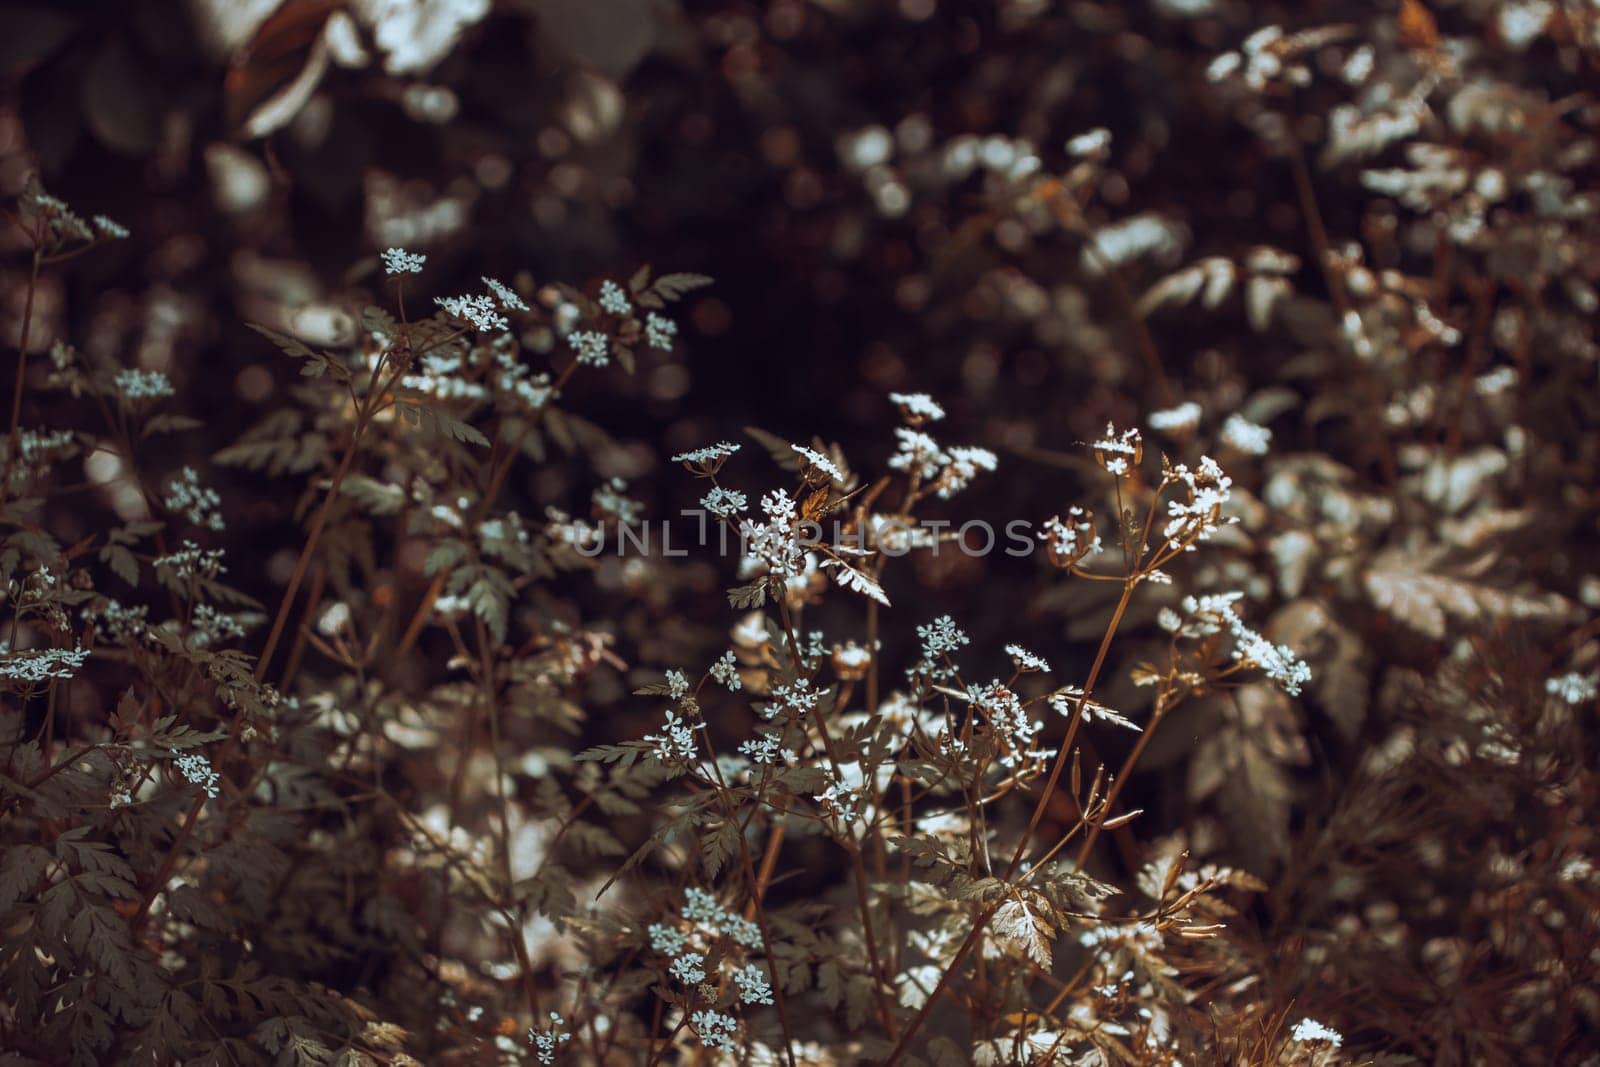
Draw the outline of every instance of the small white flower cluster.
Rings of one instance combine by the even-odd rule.
[[[90,219],[95,230],[102,236],[109,239],[127,239],[130,235],[130,231],[126,228],[103,214],[96,214]]]
[[[215,490],[201,485],[198,473],[191,467],[184,467],[176,478],[169,484],[168,491],[163,503],[171,511],[182,513],[194,525],[220,532],[226,527],[220,511],[221,497]]]
[[[925,481],[936,476],[945,457],[942,449],[932,437],[922,432],[899,426],[895,431],[899,442],[898,451],[887,463],[891,469],[899,470]]]
[[[675,710],[669,708],[665,713],[665,722],[662,733],[646,735],[642,739],[655,745],[655,758],[659,763],[666,764],[693,760],[696,756],[694,732],[706,728],[704,723],[689,724],[678,716]]]
[[[672,961],[669,971],[673,978],[686,985],[699,985],[707,980],[704,968],[705,958],[700,952],[684,952]]]
[[[734,1034],[738,1023],[731,1015],[711,1010],[698,1010],[691,1017],[692,1025],[705,1047],[731,1053],[735,1051]]]
[[[767,735],[754,739],[750,739],[740,743],[738,751],[754,765],[776,765],[780,762],[791,763],[796,757],[792,751],[782,748],[780,738],[775,735]]]
[[[980,471],[995,472],[998,462],[995,453],[980,447],[961,446],[949,448],[948,465],[940,477],[937,493],[940,499],[947,499],[968,487]]]
[[[898,405],[906,416],[920,420],[937,421],[945,417],[945,410],[927,394],[921,393],[904,394],[900,393],[889,393],[889,400]]]
[[[710,668],[710,673],[713,678],[731,691],[739,691],[742,687],[742,681],[738,670],[738,666],[734,652],[727,649],[722,655]]]
[[[743,1003],[770,1005],[774,1003],[767,974],[758,964],[750,963],[734,973],[734,980],[739,990],[740,997]]]
[[[718,486],[709,491],[701,500],[701,505],[706,511],[723,518],[730,518],[748,508],[748,500],[744,493]]]
[[[1047,660],[1018,644],[1007,644],[1004,649],[1012,659],[1019,672],[1049,672],[1050,668]]]
[[[610,363],[610,340],[606,334],[598,331],[574,331],[568,335],[567,341],[575,356],[578,363],[598,367],[604,367]]]
[[[1342,1046],[1343,1038],[1339,1032],[1307,1016],[1297,1023],[1290,1035],[1292,1041],[1299,1043],[1324,1043],[1336,1048]]]
[[[795,503],[784,488],[779,488],[763,496],[760,502],[768,521],[759,524],[749,519],[740,520],[740,534],[749,555],[766,566],[772,575],[787,578],[803,571],[805,554],[800,543]],[[703,503],[708,510],[715,511],[708,496]]]
[[[596,488],[591,495],[591,503],[597,515],[612,519],[622,525],[636,525],[643,519],[643,504],[625,495],[628,483],[620,478],[613,478]]]
[[[696,887],[688,887],[685,891],[685,904],[681,912],[685,920],[700,925],[703,931],[715,936],[726,936],[746,949],[758,949],[762,947],[761,933],[757,924],[724,908],[713,895]]]
[[[1309,34],[1286,38],[1280,26],[1271,25],[1255,31],[1243,42],[1240,50],[1221,53],[1208,67],[1206,73],[1208,80],[1217,83],[1238,76],[1248,90],[1259,93],[1265,90],[1269,84],[1280,79],[1295,87],[1303,87],[1311,83],[1311,69],[1294,57],[1315,39]]]
[[[125,606],[115,599],[108,599],[103,605],[84,609],[84,618],[95,623],[97,634],[104,640],[119,644],[128,644],[139,640],[145,636],[148,628],[148,606],[142,605],[131,608]]]
[[[646,342],[650,347],[662,351],[670,351],[679,332],[677,324],[673,320],[652,312],[646,317]]]
[[[1147,422],[1152,429],[1162,432],[1170,433],[1187,431],[1197,426],[1202,415],[1202,410],[1199,404],[1193,401],[1185,401],[1171,408],[1154,411],[1147,416]]]
[[[926,433],[906,427],[897,427],[898,451],[888,462],[889,467],[934,485],[936,494],[941,499],[949,499],[970,485],[980,471],[994,472],[999,462],[994,453],[981,447],[955,446],[945,449]]]
[[[194,609],[191,621],[189,643],[193,648],[211,648],[225,641],[243,638],[246,632],[243,624],[237,616],[225,613],[208,604],[197,604]]]
[[[846,825],[856,823],[860,815],[858,808],[866,783],[860,772],[859,762],[841,766],[842,777],[833,777],[822,793],[813,795],[812,799],[819,805],[824,816],[836,818]]]
[[[1068,140],[1065,145],[1067,154],[1078,159],[1103,156],[1109,151],[1112,141],[1112,134],[1105,127],[1096,127]]]
[[[184,580],[198,577],[204,580],[213,580],[226,571],[222,563],[224,549],[203,550],[194,542],[185,540],[177,551],[155,559],[152,564],[157,568],[166,568],[172,570],[177,578]]]
[[[701,987],[711,979],[706,970],[707,955],[718,940],[725,937],[749,951],[763,948],[760,926],[724,908],[712,894],[695,887],[685,889],[685,902],[678,915],[688,928],[671,921],[653,923],[646,929],[652,949],[670,958],[668,972],[676,981],[690,987]],[[772,994],[766,971],[753,962],[741,966],[725,953],[718,953],[719,965],[732,968],[731,977],[738,989],[740,1001],[745,1004],[773,1004]],[[724,1013],[702,1009],[690,1018],[704,1046],[732,1052],[738,1020]]]
[[[774,720],[782,710],[790,710],[798,717],[802,717],[809,712],[814,712],[819,699],[828,693],[828,689],[812,689],[809,679],[802,677],[787,685],[772,689],[773,703],[763,706],[761,713],[769,721]]]
[[[1269,449],[1272,436],[1271,430],[1250,421],[1235,412],[1226,419],[1220,433],[1223,443],[1241,452],[1252,455],[1265,455]]]
[[[996,680],[986,686],[968,688],[967,697],[971,704],[981,711],[997,737],[1009,742],[999,757],[999,762],[1008,769],[1015,770],[1026,761],[1045,754],[1033,750],[1032,746],[1035,738],[1043,728],[1042,721],[1031,719],[1016,694]]]
[[[146,371],[135,369],[125,369],[117,371],[113,378],[114,385],[125,400],[146,400],[167,398],[174,395],[174,389],[168,375],[159,371]]]
[[[935,682],[947,680],[955,675],[954,668],[941,662],[952,653],[970,643],[970,639],[955,623],[952,617],[944,615],[927,624],[918,626],[915,631],[922,644],[921,660],[908,671],[908,677],[914,686],[920,679]]]
[[[825,475],[831,480],[837,482],[844,482],[844,477],[843,473],[831,457],[817,450],[799,445],[791,445],[792,450],[799,455],[815,470]]]
[[[674,700],[681,700],[689,692],[689,683],[682,670],[674,669],[666,672],[665,677],[670,696]]]
[[[543,1029],[530,1028],[528,1032],[528,1041],[535,1046],[536,1059],[542,1064],[553,1064],[559,1047],[573,1038],[570,1033],[566,1032],[564,1019],[557,1013],[553,1011],[549,1013],[549,1025]]]
[[[517,293],[507,286],[497,280],[481,275],[481,280],[490,290],[503,307],[509,310],[529,312],[529,307]]]
[[[1075,563],[1091,555],[1097,554],[1103,547],[1101,538],[1095,527],[1091,516],[1082,507],[1074,505],[1068,511],[1065,517],[1053,516],[1045,522],[1038,536],[1040,540],[1045,542],[1053,560],[1061,564]]]
[[[1230,499],[1232,480],[1210,456],[1203,456],[1192,473],[1185,465],[1174,465],[1169,473],[1175,483],[1182,484],[1186,490],[1186,500],[1172,499],[1168,501],[1168,522],[1163,534],[1169,548],[1192,551],[1196,542],[1206,540],[1219,527],[1225,524],[1221,511]]]
[[[485,398],[488,392],[484,384],[469,380],[462,375],[463,359],[459,353],[441,351],[424,354],[417,369],[420,373],[408,374],[401,379],[401,386],[406,389],[431,395],[446,400],[475,400]]]
[[[600,289],[598,303],[603,310],[611,314],[620,316],[630,314],[632,310],[632,305],[623,287],[613,280],[608,279],[603,281]]]
[[[1129,474],[1142,456],[1142,438],[1138,428],[1131,428],[1119,434],[1114,425],[1108,422],[1104,436],[1092,445],[1098,461],[1107,472],[1118,477]]]
[[[420,273],[426,261],[426,254],[413,253],[397,247],[391,247],[381,254],[386,273],[390,275]]]
[[[1592,673],[1586,675],[1576,672],[1569,672],[1563,675],[1552,677],[1546,680],[1545,689],[1548,694],[1558,697],[1569,705],[1577,705],[1595,700],[1600,693],[1600,674]]]
[[[714,444],[677,454],[671,457],[671,462],[688,464],[692,466],[708,467],[713,464],[719,464],[741,449],[740,445],[724,442]]]
[[[201,786],[209,797],[215,799],[219,794],[220,776],[212,769],[208,759],[203,754],[191,754],[180,756],[175,751],[177,769],[191,783]]]
[[[70,679],[87,658],[90,652],[80,647],[70,649],[56,648],[24,650],[13,654],[9,640],[0,640],[0,678],[26,683],[37,683],[53,679],[61,680]]]
[[[1243,593],[1225,593],[1199,597],[1187,596],[1183,602],[1184,610],[1199,620],[1198,626],[1192,623],[1184,629],[1186,635],[1205,635],[1225,626],[1234,638],[1233,660],[1254,666],[1281,685],[1289,695],[1299,695],[1303,686],[1311,681],[1312,674],[1308,665],[1297,657],[1287,646],[1276,645],[1244,624],[1232,606],[1243,597]]]
[[[498,310],[489,295],[478,294],[449,297],[436,297],[435,302],[453,317],[470,323],[480,332],[490,332],[509,329],[509,322]]]

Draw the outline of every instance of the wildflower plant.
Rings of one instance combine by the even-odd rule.
[[[161,208],[151,243],[34,183],[13,204],[14,391],[0,459],[0,1046],[21,1063],[1248,1064],[1587,1062],[1600,1021],[1592,185],[1599,114],[1576,76],[1592,63],[1597,22],[1575,5],[1404,1],[1376,13],[1320,0],[1295,25],[1257,25],[1248,4],[1156,0],[1149,5],[1003,3],[971,25],[931,4],[683,12],[637,108],[620,69],[560,13],[467,1],[425,20],[406,4],[320,13],[305,72],[282,90],[261,56],[288,56],[297,16],[236,51],[226,90],[254,138],[269,126],[259,186],[268,192],[340,146],[362,159],[368,255],[322,272],[298,271],[262,248],[231,262],[253,332],[207,332],[245,347],[236,407],[209,409],[215,368],[192,356],[181,288],[199,255]],[[698,274],[600,269],[569,284],[538,276],[550,262],[585,263],[614,234],[602,215],[658,237],[673,201],[633,172],[627,138],[652,127],[695,151],[639,153],[652,167],[693,155],[696,196],[781,190],[752,228],[736,227],[750,254],[781,246],[787,263],[772,292],[882,312],[861,358],[700,351],[767,309]],[[433,143],[442,169],[471,154],[442,194],[394,178],[351,132],[355,107],[398,107],[447,136]],[[533,65],[574,96],[496,147],[512,24],[569,62]],[[289,242],[265,193],[251,205],[219,181],[230,228]],[[170,182],[192,124],[175,102],[148,171]],[[250,191],[255,142],[216,142],[205,164]],[[882,93],[839,98],[831,61],[882,74]],[[146,293],[102,286],[121,253],[162,279]],[[84,107],[103,105],[124,41],[95,62]],[[533,225],[548,245],[524,270],[506,251]],[[730,158],[710,129],[763,130]],[[716,55],[715,76],[680,93],[698,54]],[[481,248],[463,239],[468,208],[490,232]]]

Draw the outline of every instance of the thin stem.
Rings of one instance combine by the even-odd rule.
[[[1110,646],[1123,618],[1138,582],[1133,575],[1126,580],[1123,590],[1101,642],[1070,721],[1065,739],[1054,762],[1049,776],[1029,821],[1028,826],[1007,867],[1005,877],[1009,878],[1014,873],[1042,819],[1068,760],[1076,733],[1082,720],[1084,708],[1091,696],[1105,662]]]
[[[0,485],[9,485],[11,470],[20,458],[20,421],[25,379],[27,352],[42,256],[36,245],[33,254],[17,348],[17,361],[8,438],[9,445],[4,483]]]

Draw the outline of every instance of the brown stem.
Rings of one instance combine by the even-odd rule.
[[[272,627],[255,669],[256,682],[263,681],[302,582],[309,567],[332,509],[357,452],[366,426],[368,413],[365,407],[358,415],[352,438],[341,460],[321,506],[318,510],[281,601]]]
[[[41,253],[36,246],[33,254],[18,343],[18,354],[9,430],[9,444],[4,482],[0,482],[0,487],[9,486],[11,470],[20,457],[20,419],[24,389],[27,352],[41,260]]]
[[[1111,645],[1138,582],[1131,576],[1125,583],[1123,590],[1101,642],[1069,724],[1067,733],[1024,833],[1007,867],[1005,877],[1009,878],[1014,873],[1042,819],[1068,760],[1073,741],[1083,717],[1084,706],[1091,697]]]

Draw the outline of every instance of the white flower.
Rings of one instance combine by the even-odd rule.
[[[934,478],[944,464],[948,462],[948,457],[935,440],[925,433],[904,427],[897,427],[895,432],[899,442],[899,450],[887,463],[891,469],[899,470],[925,481]]]
[[[1254,423],[1235,413],[1228,417],[1221,430],[1221,438],[1224,443],[1242,452],[1253,455],[1264,455],[1268,451],[1272,435],[1271,430]]]
[[[1104,469],[1115,476],[1121,476],[1129,473],[1133,465],[1137,464],[1142,456],[1142,438],[1138,428],[1131,428],[1119,434],[1112,423],[1108,422],[1104,436],[1092,445],[1098,461]]]
[[[787,709],[794,711],[798,717],[814,710],[820,698],[827,693],[827,689],[815,690],[808,679],[801,677],[789,685],[776,688],[772,692],[774,703],[766,706],[762,713],[769,721],[777,717],[780,710]]]
[[[731,691],[738,691],[742,686],[742,681],[738,672],[737,662],[734,653],[728,649],[709,669],[712,677]]]
[[[758,739],[746,740],[739,745],[739,752],[756,765],[775,765],[781,756],[789,759],[790,754],[781,749],[779,739],[775,736],[765,736]]]
[[[741,1000],[746,1004],[759,1004],[770,1005],[774,1003],[771,990],[766,974],[758,964],[749,964],[734,973],[734,981],[738,987]]]
[[[55,648],[26,650],[12,654],[9,640],[0,642],[0,677],[27,683],[36,683],[51,679],[69,679],[88,657],[89,651],[80,647],[69,649]]]
[[[397,247],[392,247],[381,253],[386,273],[391,275],[413,273],[420,273],[427,258],[425,254],[413,253]]]
[[[674,978],[686,985],[698,985],[706,980],[706,973],[704,969],[704,956],[697,952],[687,952],[675,958],[669,969]]]
[[[602,367],[610,362],[610,343],[607,334],[595,331],[576,331],[568,335],[568,344],[575,353],[578,363]]]
[[[598,301],[602,309],[614,315],[625,315],[631,312],[632,306],[623,288],[616,282],[608,279],[602,283]]]
[[[845,479],[843,473],[830,457],[819,451],[799,445],[791,445],[791,448],[817,470],[826,475],[832,480],[841,482]]]
[[[696,755],[694,732],[705,728],[704,722],[691,726],[681,719],[673,709],[665,711],[665,725],[661,734],[644,735],[643,740],[654,744],[656,761],[664,764],[684,760],[693,760]]]
[[[689,689],[689,683],[681,670],[674,669],[666,672],[666,682],[671,698],[678,701],[687,694]]]
[[[222,563],[224,549],[203,550],[194,542],[185,540],[178,550],[153,561],[153,567],[171,569],[177,578],[184,580],[197,577],[203,580],[213,580],[226,570]]]
[[[687,949],[689,942],[689,936],[678,928],[655,922],[647,928],[653,950],[671,957],[677,957]]]
[[[1186,488],[1186,499],[1169,499],[1168,504],[1168,522],[1163,534],[1170,548],[1186,547],[1192,551],[1193,542],[1205,540],[1224,522],[1221,512],[1230,499],[1232,481],[1210,456],[1202,456],[1196,470],[1192,472],[1184,465],[1175,465],[1170,472],[1175,481]]]
[[[1592,673],[1585,675],[1574,671],[1566,674],[1547,679],[1545,685],[1546,692],[1559,698],[1571,705],[1578,705],[1595,699],[1600,690],[1600,674]]]
[[[1068,154],[1076,159],[1102,154],[1110,148],[1112,137],[1110,131],[1102,127],[1097,127],[1068,140],[1065,147]]]
[[[174,390],[170,380],[165,373],[158,371],[146,371],[134,369],[122,369],[114,375],[113,382],[123,397],[130,400],[151,399],[159,399],[174,396]]]
[[[1336,1048],[1342,1045],[1342,1035],[1333,1029],[1308,1017],[1297,1023],[1290,1036],[1293,1041],[1303,1043],[1326,1043]]]
[[[729,457],[740,449],[741,445],[725,442],[715,444],[677,454],[672,457],[672,462],[677,462],[703,466],[722,461]]]
[[[1200,405],[1193,401],[1186,401],[1171,408],[1151,412],[1146,419],[1152,429],[1164,432],[1177,432],[1190,429],[1198,425],[1202,412]]]
[[[201,786],[209,797],[215,799],[219,794],[218,784],[220,777],[211,767],[207,758],[200,754],[190,754],[177,757],[176,762],[178,769],[189,782]]]
[[[795,526],[796,518],[795,503],[784,489],[780,488],[763,496],[760,503],[767,516],[766,523],[758,524],[748,518],[740,521],[740,534],[743,546],[750,555],[766,565],[774,576],[789,577],[803,570],[804,555]]]
[[[185,467],[169,486],[167,495],[162,503],[170,510],[181,513],[193,524],[215,531],[222,531],[225,524],[220,512],[221,498],[215,490],[201,485],[196,471],[190,467]]]
[[[1056,561],[1062,563],[1077,562],[1102,550],[1102,542],[1088,513],[1078,506],[1073,506],[1068,510],[1064,522],[1062,517],[1052,517],[1044,523],[1038,537],[1047,544],[1048,549]]]
[[[951,616],[946,615],[938,618],[929,624],[917,627],[917,634],[922,643],[923,658],[930,660],[969,644],[971,640],[955,623]]]
[[[735,1019],[726,1014],[709,1010],[699,1010],[691,1016],[693,1027],[705,1046],[727,1052],[735,1052],[736,1046],[733,1037],[737,1024]]]
[[[471,323],[475,328],[483,332],[508,329],[509,323],[497,310],[491,298],[487,295],[478,295],[435,298],[435,302],[453,316]]]
[[[646,317],[646,342],[650,347],[663,351],[671,351],[673,342],[678,333],[678,326],[674,321],[651,311]]]
[[[528,1040],[535,1045],[537,1060],[542,1064],[554,1064],[557,1048],[571,1039],[572,1035],[564,1029],[564,1019],[557,1013],[553,1011],[549,1013],[549,1026],[543,1030],[529,1029]]]
[[[224,613],[207,604],[195,605],[190,628],[189,645],[195,648],[208,648],[228,640],[242,638],[245,634],[245,627],[236,616]]]
[[[701,499],[701,506],[707,511],[722,518],[728,518],[747,509],[748,503],[745,494],[718,486],[714,488]]]
[[[91,221],[95,229],[103,236],[110,239],[125,239],[130,236],[129,230],[106,216],[97,214],[93,216]]]
[[[1228,628],[1234,638],[1235,645],[1232,655],[1234,660],[1254,666],[1281,685],[1289,695],[1299,695],[1304,684],[1311,682],[1312,674],[1308,665],[1297,658],[1287,646],[1275,645],[1243,623],[1234,610],[1233,604],[1243,597],[1239,592],[1186,598],[1182,607],[1192,615],[1202,616],[1202,626],[1209,625],[1214,633],[1217,622]]]
[[[889,400],[899,406],[906,415],[933,421],[941,420],[945,415],[944,409],[927,394],[921,393],[904,394],[900,393],[889,393]]]
[[[1051,668],[1046,660],[1017,644],[1008,644],[1004,649],[1012,658],[1018,670],[1023,671],[1048,672]]]
[[[505,308],[516,311],[526,311],[530,310],[528,306],[515,291],[496,280],[488,277],[481,277],[484,283]]]
[[[949,451],[949,464],[941,475],[937,495],[942,499],[947,499],[968,486],[980,470],[991,472],[997,469],[997,457],[991,451],[978,447],[952,447]]]

